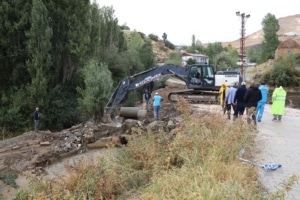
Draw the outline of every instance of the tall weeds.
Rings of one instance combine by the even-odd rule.
[[[237,159],[238,152],[245,146],[251,148],[255,134],[249,130],[248,126],[240,120],[231,123],[218,112],[192,112],[187,102],[180,100],[179,105],[183,120],[179,125],[175,138],[171,137],[168,133],[163,131],[153,132],[149,131],[145,132],[138,128],[130,138],[128,146],[120,148],[114,157],[107,160],[100,158],[98,162],[88,161],[82,161],[77,165],[69,167],[70,171],[68,175],[59,179],[55,182],[46,182],[43,191],[32,193],[28,192],[29,199],[137,199],[203,199],[207,200],[214,199],[243,199],[252,200],[282,198],[295,182],[297,178],[293,177],[283,187],[273,194],[266,196],[258,180],[257,168],[251,165],[243,163]]]

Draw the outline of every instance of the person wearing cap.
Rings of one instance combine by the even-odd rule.
[[[272,121],[276,121],[281,122],[282,116],[284,113],[285,104],[286,98],[286,92],[283,88],[280,83],[276,83],[276,88],[273,92],[272,97],[272,104],[271,113],[272,113],[274,118],[273,119]]]
[[[245,110],[245,107],[244,96],[247,90],[246,87],[246,82],[242,82],[240,87],[237,90],[235,94],[234,101],[236,104],[234,111],[234,115],[233,119],[235,120],[238,116],[242,116]]]
[[[264,81],[261,81],[259,88],[259,90],[260,90],[262,94],[262,98],[258,103],[256,111],[257,121],[257,122],[261,122],[263,116],[265,105],[267,102],[268,97],[269,89],[266,85]]]
[[[154,114],[154,118],[155,120],[159,120],[160,114],[161,101],[163,101],[163,98],[157,93],[159,92],[156,92],[153,98],[153,104]]]

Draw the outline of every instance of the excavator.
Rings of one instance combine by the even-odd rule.
[[[212,104],[220,102],[218,98],[219,93],[218,91],[222,83],[226,83],[232,85],[240,85],[243,80],[241,73],[237,71],[223,71],[215,72],[213,65],[203,64],[198,64],[188,65],[184,67],[171,64],[165,64],[165,65],[154,67],[147,70],[125,78],[121,80],[116,88],[112,94],[105,108],[106,113],[113,113],[121,102],[126,99],[126,95],[131,91],[143,86],[148,83],[152,81],[158,80],[165,76],[172,76],[177,78],[183,81],[186,85],[187,89],[169,93],[168,97],[170,101],[177,101],[181,98],[184,98],[188,101],[192,103],[208,103]]]

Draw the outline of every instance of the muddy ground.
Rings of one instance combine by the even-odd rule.
[[[111,141],[111,138],[123,134],[128,134],[128,130],[134,126],[149,126],[156,127],[160,125],[164,126],[173,121],[180,116],[180,112],[176,108],[176,104],[168,102],[168,96],[169,92],[186,88],[176,83],[171,83],[168,87],[157,90],[164,99],[162,104],[161,119],[161,125],[153,120],[152,107],[150,106],[146,119],[140,124],[133,120],[128,120],[120,126],[115,126],[115,124],[94,124],[90,122],[85,124],[79,124],[60,132],[41,131],[40,133],[28,132],[12,139],[0,142],[0,172],[4,172],[13,171],[19,173],[19,177],[16,182],[20,187],[16,189],[7,185],[0,181],[0,193],[4,199],[12,199],[17,190],[28,185],[29,181],[27,177],[42,176],[51,176],[59,171],[63,172],[63,167],[61,163],[67,158],[75,158],[75,156],[83,155],[87,152],[88,148],[84,143],[94,144],[101,139],[106,139],[99,145],[104,148],[117,146],[116,142]],[[256,138],[256,144],[255,161],[262,164],[267,163],[279,163],[283,166],[275,171],[266,171],[259,168],[260,180],[269,191],[274,191],[286,180],[293,175],[300,175],[299,165],[300,157],[299,128],[300,109],[287,108],[285,114],[281,123],[276,123],[271,121],[272,117],[270,113],[271,105],[267,105],[265,114],[262,122],[258,124],[259,131]],[[285,200],[300,199],[300,185],[296,184]],[[209,106],[195,105],[195,109],[204,110],[210,109],[217,110],[220,106]],[[106,145],[107,140],[112,146]],[[51,172],[46,170],[51,168]],[[98,151],[97,149],[92,151]]]
[[[147,116],[139,123],[135,120],[119,118],[118,120],[124,123],[120,124],[110,123],[103,123],[95,124],[91,122],[88,122],[84,124],[78,124],[68,129],[57,132],[53,132],[42,130],[38,133],[31,131],[11,139],[0,141],[0,173],[6,174],[11,172],[19,174],[18,183],[20,187],[28,185],[29,180],[25,177],[44,176],[48,175],[45,169],[51,165],[59,163],[67,158],[86,153],[88,150],[93,149],[116,147],[122,145],[119,139],[120,135],[124,136],[130,132],[131,127],[136,126],[145,127],[149,125],[154,129],[160,126],[166,126],[167,123],[172,124],[172,120],[181,114],[176,108],[175,104],[168,101],[168,95],[170,91],[178,90],[181,88],[185,88],[185,86],[170,83],[169,86],[153,91],[152,97],[156,91],[164,98],[161,111],[161,122],[155,122],[153,118],[152,105],[149,106]],[[9,199],[13,196],[17,189],[9,186],[0,181],[0,198]],[[141,108],[146,105],[144,104],[140,103]]]

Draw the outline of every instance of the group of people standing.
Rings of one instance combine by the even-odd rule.
[[[252,81],[251,80],[249,88],[246,88],[246,83],[242,82],[238,88],[234,85],[228,85],[225,83],[222,84],[219,91],[220,99],[220,103],[224,111],[224,115],[227,111],[228,119],[232,118],[231,117],[231,110],[234,110],[233,116],[233,120],[243,115],[245,110],[247,115],[247,124],[253,122],[254,126],[257,122],[261,122],[263,115],[266,102],[267,104],[269,89],[263,80],[259,85]],[[283,88],[280,83],[276,83],[276,87],[272,95],[272,107],[271,112],[273,115],[273,121],[278,121],[280,122],[284,113],[285,104],[286,96],[286,92]]]

